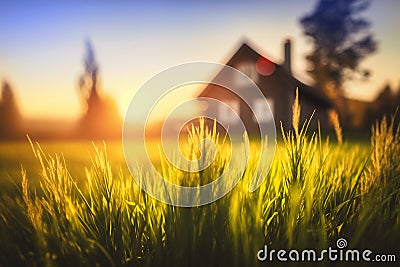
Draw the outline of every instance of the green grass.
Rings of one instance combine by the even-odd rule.
[[[255,192],[249,193],[247,189],[252,176],[255,162],[251,161],[241,181],[231,192],[218,201],[201,207],[187,208],[174,207],[158,202],[139,189],[125,167],[120,143],[114,143],[93,145],[89,143],[53,143],[33,144],[31,148],[29,143],[2,144],[0,148],[1,165],[2,192],[0,204],[0,266],[254,266],[267,264],[257,262],[256,252],[266,244],[275,249],[307,248],[324,249],[333,244],[342,236],[349,241],[349,247],[374,249],[379,252],[396,253],[400,233],[400,132],[389,122],[384,121],[374,127],[370,144],[332,143],[307,129],[307,124],[292,131],[282,130],[283,141],[279,142],[273,165],[262,186]],[[180,183],[188,179],[190,184],[214,177],[223,170],[227,153],[218,153],[217,158],[219,163],[205,172],[189,175],[183,172],[174,172],[173,168],[162,160],[159,167],[166,179]],[[204,129],[189,140],[189,147],[195,143],[197,137],[216,137],[210,132]],[[2,187],[8,183],[12,185],[11,180],[16,181],[19,187],[11,194],[7,192],[11,186]],[[146,175],[145,170],[139,169],[132,174],[140,177]],[[196,157],[197,150],[192,149],[192,156]]]
[[[39,161],[35,158],[29,142],[27,138],[26,141],[4,142],[0,142],[0,193],[5,193],[12,194],[16,189],[15,184],[21,184],[21,168],[23,167],[27,173],[27,176],[31,178],[30,181],[34,186],[38,186],[40,165]],[[46,153],[54,155],[64,156],[65,160],[68,165],[68,169],[72,176],[77,177],[85,177],[85,168],[91,165],[90,155],[93,151],[93,143],[86,141],[48,141],[46,142],[41,142],[41,146]],[[122,150],[122,146],[120,142],[115,141],[108,144],[108,152],[111,162],[116,168],[125,167],[125,164]],[[102,142],[98,142],[95,146],[102,146]]]

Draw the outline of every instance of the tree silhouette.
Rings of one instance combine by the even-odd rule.
[[[3,81],[1,90],[0,105],[0,139],[12,139],[20,137],[21,133],[21,118],[15,97],[11,87],[7,81]]]
[[[368,121],[369,125],[373,124],[377,120],[381,120],[385,115],[388,119],[394,114],[399,107],[400,103],[400,90],[395,92],[390,85],[391,84],[386,84],[380,91],[369,110],[368,117]],[[399,114],[397,114],[396,120],[398,125],[399,118]]]
[[[88,40],[86,43],[86,52],[84,60],[85,71],[81,77],[80,76],[79,87],[80,93],[84,103],[85,111],[83,116],[80,121],[79,131],[81,136],[93,138],[105,138],[120,135],[122,124],[115,102],[109,97],[100,91],[99,84],[99,69],[91,42]]]
[[[360,13],[364,11],[369,7],[370,0],[319,0],[313,12],[301,18],[300,23],[303,27],[304,33],[311,41],[313,45],[313,51],[306,57],[310,66],[309,72],[315,81],[316,87],[324,90],[328,95],[333,96],[343,94],[343,82],[356,78],[364,78],[370,75],[369,71],[360,67],[360,64],[365,57],[377,50],[377,43],[371,33],[369,32],[370,24],[366,19],[359,16]]]

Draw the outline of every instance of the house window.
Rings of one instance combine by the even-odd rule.
[[[256,83],[258,80],[258,73],[256,67],[256,65],[252,62],[245,62],[240,64],[236,67],[236,68],[251,79],[252,81]],[[249,83],[240,75],[239,74],[236,78],[236,84],[239,86],[243,86]]]
[[[234,123],[238,121],[239,120],[240,112],[240,105],[239,101],[232,100],[224,101],[224,103],[227,105],[220,104],[219,107],[218,114],[221,120],[225,122],[232,123]],[[234,114],[236,113],[237,115]]]
[[[258,122],[264,123],[271,122],[273,119],[272,115],[265,104],[265,100],[263,99],[257,99],[254,101],[254,105],[253,107],[255,115],[256,116],[253,116],[254,121],[257,122],[256,115],[258,119]],[[268,97],[267,101],[270,107],[272,114],[274,111],[274,103],[272,99]]]

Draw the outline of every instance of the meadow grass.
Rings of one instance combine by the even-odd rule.
[[[189,208],[175,207],[157,201],[141,190],[124,168],[116,168],[109,158],[110,153],[105,144],[95,145],[91,156],[78,161],[88,166],[80,172],[69,170],[68,157],[61,154],[47,154],[38,143],[30,143],[39,176],[27,172],[23,165],[16,196],[3,192],[0,203],[0,266],[254,266],[266,264],[258,262],[256,252],[266,244],[275,249],[308,248],[325,249],[339,238],[344,237],[349,241],[349,247],[374,249],[394,253],[400,234],[400,130],[394,126],[394,120],[382,120],[373,127],[370,147],[345,143],[333,143],[322,137],[320,131],[313,132],[308,129],[308,122],[300,125],[298,119],[293,119],[293,132],[281,128],[282,142],[278,142],[276,154],[271,168],[260,188],[251,194],[248,190],[248,185],[253,176],[255,161],[250,161],[242,178],[234,189],[221,199],[205,206]],[[175,171],[163,157],[158,168],[167,180],[188,185],[197,185],[218,176],[224,170],[228,156],[222,148],[216,156],[217,164],[202,172],[191,174]],[[189,136],[187,158],[199,158],[199,150],[194,147],[202,137],[218,142],[224,139],[200,123],[199,129],[193,128]],[[146,175],[146,170],[138,168],[133,174],[140,177]],[[293,111],[300,113],[300,106],[294,104]],[[257,143],[251,143],[252,148],[257,149]]]

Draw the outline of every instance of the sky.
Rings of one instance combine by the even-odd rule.
[[[283,42],[289,37],[292,41],[292,70],[296,77],[305,82],[312,82],[306,72],[307,64],[304,58],[311,48],[299,24],[299,18],[312,11],[317,0],[255,1],[177,1],[42,1],[1,1],[0,3],[0,80],[6,80],[12,85],[17,96],[22,114],[27,118],[71,119],[76,118],[82,113],[82,100],[79,95],[78,80],[84,69],[83,61],[85,49],[85,40],[89,38],[92,42],[100,69],[103,91],[115,99],[122,114],[125,112],[136,90],[150,77],[168,67],[189,61],[208,61],[225,63],[245,39],[265,56],[279,64],[283,58]],[[367,82],[353,82],[346,84],[346,92],[349,97],[370,101],[387,82],[395,88],[400,88],[399,62],[400,58],[398,46],[400,39],[399,18],[400,0],[375,0],[364,14],[372,23],[371,29],[379,43],[378,52],[366,59],[362,64],[371,70],[372,76]]]

